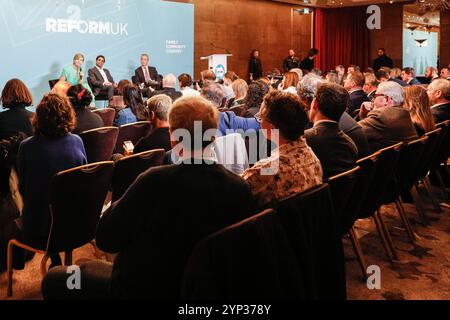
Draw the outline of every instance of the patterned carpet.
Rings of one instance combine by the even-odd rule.
[[[381,212],[388,226],[399,257],[399,261],[391,264],[387,259],[376,230],[375,225],[371,219],[359,220],[356,225],[356,230],[368,265],[378,265],[381,270],[381,289],[369,290],[366,285],[355,257],[349,240],[344,238],[344,245],[346,257],[348,299],[355,300],[386,300],[434,299],[445,300],[450,299],[450,209],[445,209],[440,213],[435,212],[431,204],[427,202],[426,207],[432,226],[424,227],[418,223],[419,219],[413,205],[404,204],[418,238],[416,245],[412,245],[409,241],[394,206],[384,206]],[[28,299],[37,300],[42,299],[40,292],[40,278],[39,265],[41,256],[37,255],[27,265],[24,271],[14,271],[14,292],[13,299]],[[87,245],[74,252],[74,261],[78,262],[88,259],[94,259],[101,256],[91,245]],[[2,273],[0,277],[0,300],[6,299],[6,274]]]

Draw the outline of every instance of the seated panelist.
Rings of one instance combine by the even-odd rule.
[[[156,87],[161,78],[156,68],[148,65],[149,63],[149,54],[142,54],[140,62],[141,66],[136,69],[134,77],[132,79],[133,83],[139,86],[141,90],[144,95],[149,96],[153,90],[152,88]]]
[[[116,90],[117,86],[114,82],[114,80],[110,73],[108,69],[103,68],[106,60],[103,55],[99,55],[96,59],[96,66],[88,70],[88,82],[93,92],[94,96],[99,96],[97,95],[103,94],[107,95],[109,101],[111,101],[113,97]]]

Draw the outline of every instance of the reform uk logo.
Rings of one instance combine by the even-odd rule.
[[[81,7],[74,5],[69,5],[66,11],[68,16],[63,18],[46,18],[45,25],[47,33],[71,33],[90,34],[105,35],[124,36],[128,36],[128,23],[107,21],[87,20],[83,20],[81,16],[82,12]]]

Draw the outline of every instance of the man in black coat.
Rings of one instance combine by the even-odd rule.
[[[307,143],[312,149],[321,162],[323,170],[323,176],[324,180],[330,177],[348,170],[356,166],[356,161],[358,157],[358,150],[353,140],[339,129],[339,121],[347,107],[349,99],[349,94],[343,87],[332,83],[324,83],[318,88],[311,106],[310,113],[310,120],[314,123],[314,127],[304,132]]]
[[[349,93],[350,100],[349,101],[348,112],[350,115],[355,116],[363,103],[369,100],[366,94],[363,89],[365,82],[365,77],[360,71],[350,72],[344,82],[344,87]]]
[[[373,61],[373,65],[372,65],[375,72],[379,70],[382,66],[383,67],[393,68],[393,62],[391,58],[387,56],[386,51],[384,48],[379,48],[378,51],[378,58],[377,58]]]
[[[103,214],[98,224],[96,239],[97,246],[105,252],[118,253],[114,265],[99,261],[94,265],[90,263],[81,266],[81,290],[67,290],[67,268],[60,267],[52,269],[47,275],[42,284],[42,291],[45,298],[50,299],[80,298],[84,299],[121,298],[175,300],[180,298],[181,284],[185,265],[196,244],[213,233],[255,214],[254,201],[249,187],[242,178],[230,172],[209,155],[207,146],[212,141],[203,141],[203,137],[210,131],[217,131],[218,113],[213,104],[201,97],[185,97],[174,103],[169,114],[170,132],[183,130],[185,134],[183,141],[178,143],[173,141],[174,150],[178,152],[183,150],[181,164],[156,167],[150,169],[139,176],[120,200],[114,203],[108,211]],[[202,122],[202,129],[194,128],[196,120]],[[201,139],[198,147],[193,139]]]
[[[283,60],[283,67],[285,72],[289,72],[291,69],[298,68],[299,64],[299,60],[298,57],[295,56],[295,51],[292,49],[289,50],[289,56]]]
[[[299,67],[300,69],[310,71],[314,68],[314,60],[318,54],[320,52],[315,48],[311,48],[308,53],[308,56],[300,62]]]
[[[104,55],[99,55],[96,59],[96,66],[88,70],[88,83],[90,86],[95,97],[101,94],[106,94],[110,102],[113,97],[115,91],[117,87],[112,76],[111,75],[108,69],[103,68],[105,61],[106,61]]]

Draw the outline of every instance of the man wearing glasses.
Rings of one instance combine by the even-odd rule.
[[[91,88],[93,93],[96,97],[101,94],[107,95],[109,101],[113,100],[114,92],[117,86],[114,82],[109,70],[103,68],[104,64],[106,60],[103,55],[99,55],[96,59],[96,66],[88,70],[88,82]]]
[[[369,142],[371,148],[373,152],[378,150],[395,144],[399,142],[412,140],[418,138],[417,134],[408,111],[402,108],[404,100],[404,95],[403,88],[397,83],[390,81],[380,83],[374,96],[371,102],[364,102],[361,107],[359,116],[361,120],[359,123],[363,129]]]

